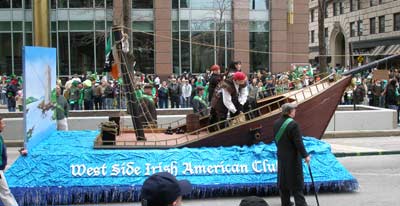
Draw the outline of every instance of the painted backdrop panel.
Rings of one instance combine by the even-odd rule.
[[[23,50],[24,57],[23,61],[24,95],[24,114],[25,136],[25,147],[31,148],[47,137],[56,130],[56,122],[54,114],[54,107],[53,103],[55,100],[56,72],[56,48],[32,47],[26,46]]]

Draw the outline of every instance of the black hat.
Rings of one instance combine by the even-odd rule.
[[[156,173],[149,177],[143,184],[141,192],[142,200],[142,205],[151,206],[166,206],[174,202],[180,196],[190,193],[192,190],[192,186],[188,180],[182,180],[178,181],[174,176],[167,172],[159,172],[161,173]]]
[[[267,202],[262,198],[255,196],[249,196],[251,197],[247,197],[242,200],[239,206],[269,206]]]

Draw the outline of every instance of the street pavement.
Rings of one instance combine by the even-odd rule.
[[[329,193],[319,194],[320,206],[357,206],[374,205],[372,206],[400,205],[398,198],[398,194],[400,194],[400,136],[396,137],[375,137],[353,138],[340,138],[328,139],[322,140],[331,144],[332,152],[339,156],[338,160],[356,177],[360,185],[359,191],[352,193]],[[221,206],[240,205],[240,200],[244,197],[236,197],[232,198],[222,198],[194,200],[185,200],[183,206],[201,206],[206,205]],[[18,156],[17,148],[13,147],[9,147],[7,152],[9,156],[9,164],[12,164]],[[263,197],[271,206],[280,205],[279,196]],[[314,194],[309,194],[305,197],[310,205],[316,205]],[[119,206],[128,205],[139,206],[139,203],[121,203],[117,204],[101,204],[104,205],[110,205]]]

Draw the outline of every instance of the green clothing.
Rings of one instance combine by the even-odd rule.
[[[195,84],[196,87],[201,86],[203,86],[203,82],[202,81],[198,82],[200,81],[196,81]]]
[[[84,101],[89,101],[93,99],[93,91],[91,87],[86,87],[88,88],[84,88],[83,91],[83,97]]]
[[[84,94],[84,90],[82,89],[80,90],[79,91],[79,95],[78,104],[81,105],[82,105],[83,101]]]
[[[148,100],[152,103],[154,104],[154,100],[153,97],[146,94],[143,94],[142,97],[143,99],[147,99]]]
[[[139,89],[136,89],[135,92],[136,98],[138,99],[142,98],[143,94],[143,90]]]
[[[57,97],[56,108],[56,118],[57,120],[61,120],[67,117],[68,117],[69,111],[69,105],[64,97],[64,96],[61,95]]]
[[[79,89],[76,87],[71,87],[69,93],[69,100],[72,104],[73,103],[79,100],[80,96]]]
[[[206,101],[202,100],[204,99],[197,95],[193,98],[192,102],[193,106],[193,112],[196,113],[200,114],[202,116],[206,116],[207,114],[207,106],[208,108]]]

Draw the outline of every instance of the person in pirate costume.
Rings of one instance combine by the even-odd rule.
[[[211,102],[213,96],[215,91],[215,89],[221,81],[222,80],[222,76],[220,72],[220,66],[219,66],[215,64],[210,67],[211,73],[210,80],[209,78],[208,93],[208,101]]]
[[[140,99],[140,108],[142,116],[141,117],[142,123],[150,127],[155,127],[157,124],[157,116],[156,107],[154,99],[152,95],[152,85],[145,85],[144,87],[144,91]]]
[[[247,81],[247,77],[245,73],[241,72],[235,72],[231,78],[226,79],[221,82],[211,102],[211,112],[210,125],[220,121],[225,120],[229,117],[232,118],[238,116],[243,110],[243,105],[246,103],[248,95]],[[224,127],[224,125],[220,125],[220,127]]]
[[[193,112],[200,115],[202,117],[206,116],[208,114],[207,107],[208,107],[206,102],[203,98],[204,88],[205,87],[200,86],[196,87],[197,93],[197,95],[195,95],[192,101],[193,107]]]

